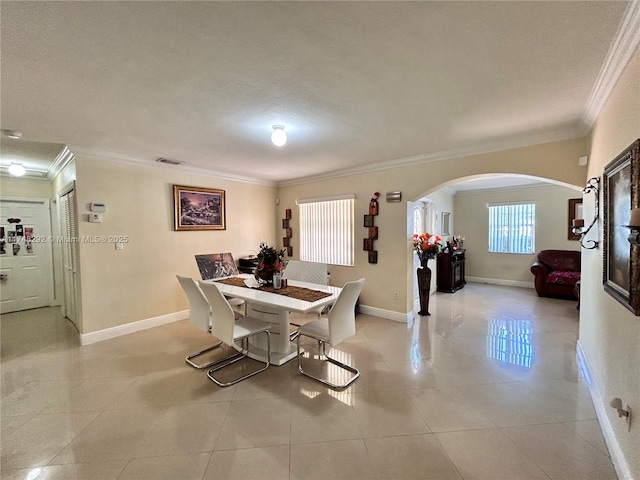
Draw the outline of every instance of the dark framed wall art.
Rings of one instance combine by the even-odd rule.
[[[204,230],[226,230],[225,213],[225,191],[223,190],[195,187],[191,187],[179,185],[173,185],[174,197],[174,230],[179,231]]]
[[[603,222],[604,226],[603,245],[603,280],[604,290],[636,315],[640,315],[640,247],[629,243],[629,229],[625,227],[629,221],[631,208],[640,208],[640,140],[637,140],[605,167],[603,175]]]

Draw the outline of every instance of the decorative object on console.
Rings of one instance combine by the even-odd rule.
[[[594,249],[598,247],[598,241],[590,239],[585,241],[586,236],[598,220],[599,216],[599,191],[600,177],[593,177],[588,180],[586,185],[582,192],[584,194],[594,193],[594,217],[589,225],[585,230],[584,225],[584,219],[572,219],[572,228],[571,230],[574,235],[579,236],[581,246],[586,249]]]
[[[543,250],[538,253],[537,260],[532,265],[530,269],[534,276],[534,286],[539,297],[552,297],[578,300],[578,296],[575,287],[581,276],[581,251],[555,250]]]
[[[605,291],[636,315],[640,315],[640,249],[634,242],[638,240],[638,227],[632,224],[638,222],[638,214],[633,211],[640,208],[640,139],[638,139],[606,166],[603,173],[603,222],[604,226],[603,239],[603,286]],[[625,228],[631,228],[630,236]]]
[[[420,308],[419,315],[430,315],[429,311],[429,306],[431,279],[432,274],[431,270],[428,266],[428,260],[433,259],[441,252],[442,248],[441,242],[442,240],[440,236],[435,235],[428,233],[422,233],[420,234],[414,234],[412,239],[413,249],[420,259],[421,265],[417,270],[417,276],[420,301]]]
[[[254,274],[256,279],[262,283],[272,283],[274,273],[281,272],[284,268],[283,260],[285,256],[285,250],[280,248],[280,250],[268,245],[264,242],[261,242],[259,246],[259,251],[256,257],[258,261],[258,263]]]
[[[364,227],[368,228],[368,237],[363,240],[363,250],[368,252],[368,262],[372,264],[377,264],[378,258],[377,252],[374,248],[374,242],[378,237],[378,227],[374,227],[374,218],[379,214],[379,205],[378,200],[380,193],[375,191],[369,203],[369,214],[364,216]]]
[[[461,235],[457,235],[453,237],[453,239],[452,246],[454,251],[455,250],[462,249],[465,239],[465,237]]]

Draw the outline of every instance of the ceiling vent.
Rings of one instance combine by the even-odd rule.
[[[174,160],[161,157],[155,160],[158,162],[173,165],[180,165],[185,163],[184,161]]]

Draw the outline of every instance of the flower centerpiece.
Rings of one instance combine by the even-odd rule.
[[[440,236],[428,233],[413,234],[413,249],[417,254],[422,264],[431,259],[435,258],[438,253],[442,250],[442,244],[440,243],[442,239]]]
[[[259,262],[255,270],[254,274],[257,280],[268,283],[271,283],[275,272],[281,272],[284,268],[283,259],[285,256],[285,250],[283,249],[278,250],[274,247],[268,245],[264,242],[261,242],[259,246],[259,251],[257,255],[257,258]]]

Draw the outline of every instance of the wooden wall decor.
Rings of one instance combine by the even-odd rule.
[[[283,238],[283,247],[285,247],[287,251],[287,256],[292,258],[293,254],[293,247],[291,246],[292,230],[290,226],[290,221],[292,213],[290,209],[285,209],[285,217],[282,221],[282,227],[285,231],[285,235]]]
[[[378,252],[374,248],[374,240],[378,239],[378,227],[374,225],[375,216],[377,216],[379,212],[379,204],[378,202],[379,192],[375,192],[372,197],[369,204],[368,215],[364,215],[364,227],[368,229],[368,237],[363,239],[363,250],[368,252],[368,263],[377,264],[378,256]]]

